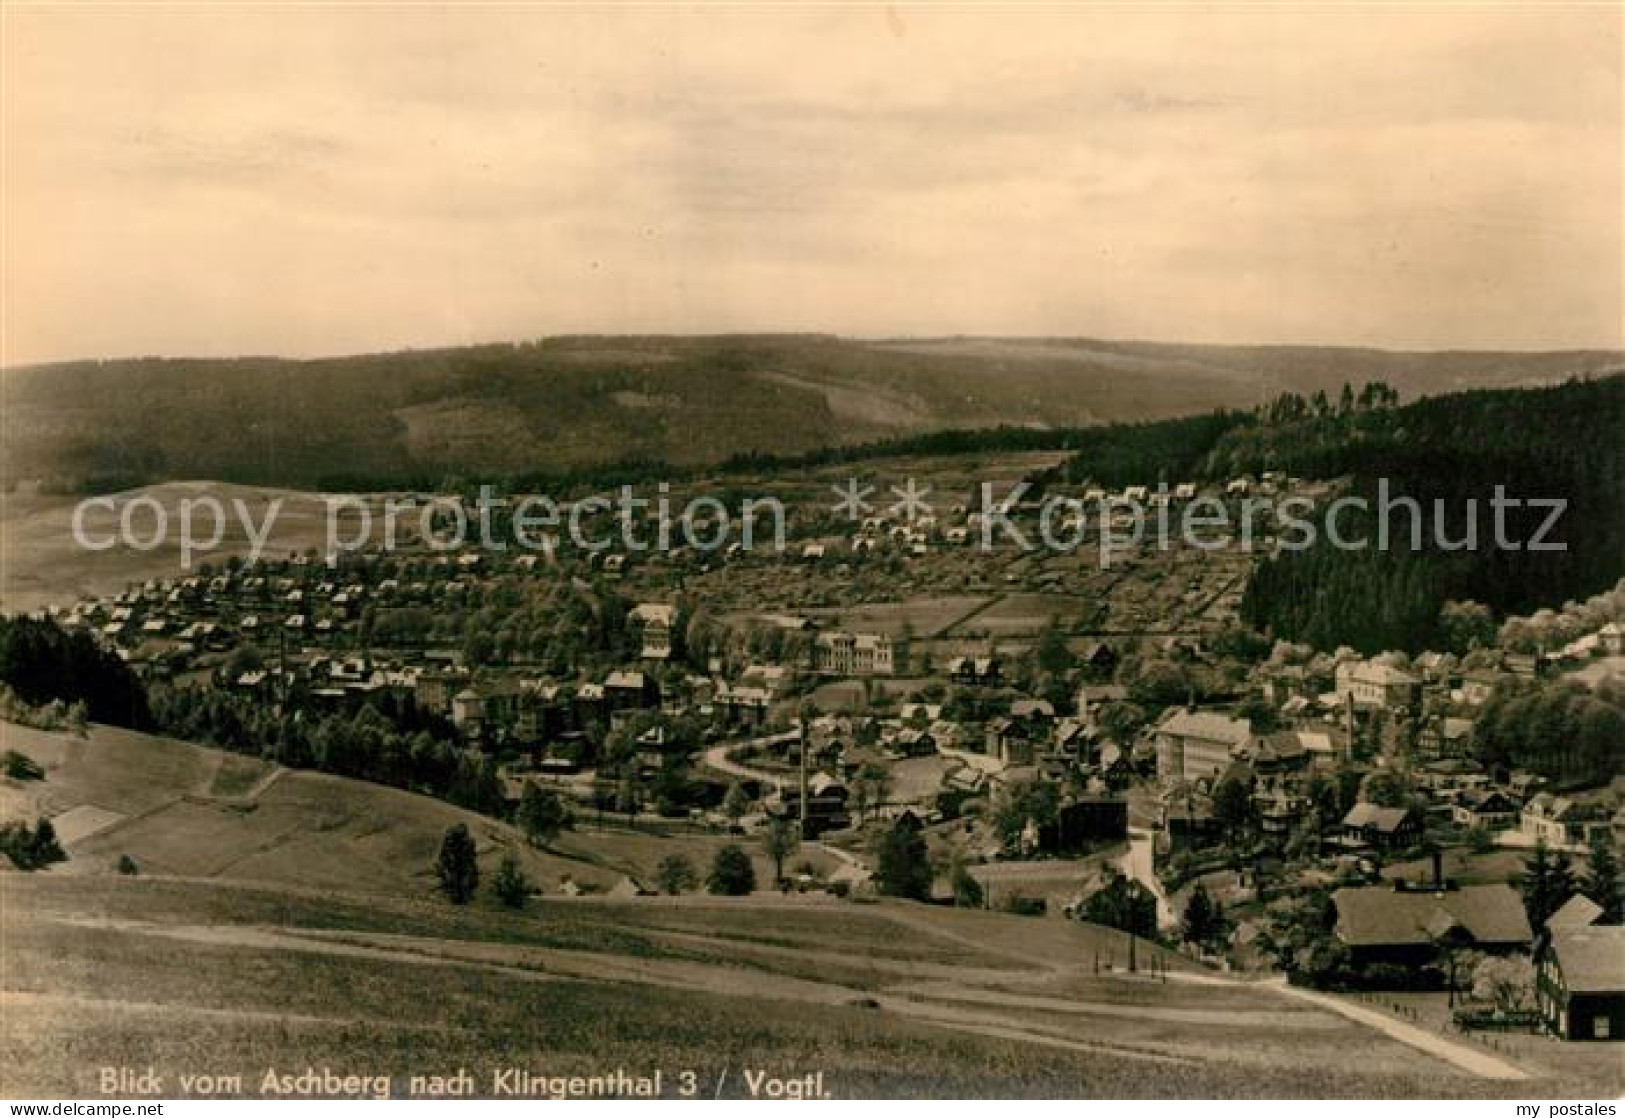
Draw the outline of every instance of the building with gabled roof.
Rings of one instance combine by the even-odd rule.
[[[1505,953],[1526,950],[1534,939],[1520,894],[1508,884],[1490,884],[1455,887],[1374,886],[1341,888],[1331,896],[1336,913],[1335,935],[1348,949],[1357,966],[1378,963],[1421,968],[1435,963],[1441,950],[1461,948],[1490,953]]]
[[[1178,709],[1169,712],[1155,728],[1158,778],[1190,780],[1217,775],[1228,767],[1235,755],[1245,749],[1252,740],[1251,725],[1245,720],[1218,713]]]
[[[1536,1006],[1547,1029],[1563,1040],[1625,1040],[1625,926],[1554,928],[1549,927],[1535,950]]]
[[[1581,850],[1601,838],[1607,838],[1611,829],[1612,808],[1597,800],[1585,801],[1542,791],[1531,797],[1522,809],[1521,830],[1533,840],[1542,841],[1552,848]]]
[[[1416,812],[1408,808],[1385,807],[1374,803],[1363,801],[1355,804],[1342,820],[1345,840],[1350,844],[1385,849],[1394,849],[1412,845],[1422,837],[1423,822]]]
[[[1548,930],[1568,929],[1589,927],[1595,925],[1603,915],[1603,909],[1588,897],[1577,893],[1561,906],[1547,919],[1546,926]]]
[[[1376,661],[1349,660],[1337,665],[1335,689],[1340,699],[1351,698],[1359,706],[1392,710],[1408,708],[1415,705],[1420,697],[1421,681],[1416,677],[1393,666]]]

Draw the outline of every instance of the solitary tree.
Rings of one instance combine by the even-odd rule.
[[[523,907],[531,891],[531,883],[523,871],[517,858],[511,851],[503,855],[492,881],[492,889],[500,902],[509,908],[519,908]]]
[[[1495,644],[1497,629],[1490,609],[1481,603],[1470,601],[1446,601],[1440,610],[1438,625],[1442,641],[1449,651],[1461,654],[1478,647],[1488,648]]]
[[[1527,1008],[1534,999],[1535,973],[1531,962],[1524,958],[1488,956],[1478,961],[1471,973],[1472,991],[1475,998],[1493,1003],[1499,1012],[1506,1013]]]
[[[527,783],[521,800],[516,819],[531,844],[544,847],[553,841],[571,821],[569,809],[557,792],[534,783]]]
[[[1543,840],[1539,840],[1527,862],[1520,885],[1530,925],[1537,933],[1543,929],[1549,917],[1571,897],[1574,891],[1573,877],[1567,853],[1561,853],[1554,858]]]
[[[1084,906],[1083,919],[1088,922],[1115,928],[1145,938],[1155,937],[1157,926],[1157,905],[1155,896],[1141,882],[1129,878],[1114,870],[1110,874],[1106,884],[1087,899]]]
[[[1596,839],[1590,849],[1586,865],[1587,880],[1586,895],[1603,910],[1598,922],[1609,925],[1616,925],[1625,920],[1625,897],[1622,893],[1617,859],[1606,837]]]
[[[747,895],[754,891],[756,885],[754,868],[748,855],[737,844],[728,844],[719,849],[714,858],[708,881],[709,891],[714,894],[733,896]]]
[[[0,759],[0,763],[7,777],[19,781],[45,780],[45,770],[31,758],[24,754],[8,749]]]
[[[31,844],[31,854],[33,865],[39,867],[66,860],[66,855],[59,842],[53,825],[49,819],[42,818],[37,821]]]
[[[1005,852],[1014,853],[1021,849],[1023,835],[1029,833],[1030,828],[1040,831],[1053,825],[1058,817],[1060,806],[1060,790],[1052,781],[1038,779],[1011,782],[1001,790],[993,805],[992,821]]]
[[[1239,776],[1229,775],[1219,781],[1212,792],[1212,812],[1215,819],[1224,826],[1227,840],[1237,845],[1241,844],[1249,833],[1255,817],[1255,808],[1252,798],[1252,791],[1247,780]]]
[[[698,880],[696,871],[692,863],[684,854],[673,853],[665,856],[657,866],[657,882],[661,890],[668,895],[678,895],[694,888]]]
[[[479,874],[474,841],[465,824],[459,823],[446,830],[439,852],[436,869],[440,889],[453,904],[467,904],[473,897],[478,885]]]
[[[1259,949],[1293,981],[1317,987],[1332,984],[1344,977],[1350,965],[1349,950],[1334,934],[1336,911],[1327,893],[1317,893],[1275,901],[1266,911],[1264,925],[1258,940]]]
[[[1371,803],[1388,808],[1402,808],[1409,805],[1414,789],[1408,780],[1400,773],[1390,770],[1377,770],[1366,777],[1362,786],[1362,797]]]
[[[786,819],[774,818],[763,833],[763,843],[764,851],[774,864],[774,879],[776,884],[783,880],[783,862],[796,851],[800,844],[800,834],[797,825]]]
[[[891,826],[881,838],[877,854],[877,888],[885,895],[929,901],[933,877],[926,841],[919,825],[911,815],[905,815]]]
[[[749,805],[749,800],[741,784],[736,780],[730,784],[721,805],[723,813],[731,824],[736,824],[747,812]]]
[[[1203,945],[1210,943],[1217,933],[1216,911],[1212,898],[1202,884],[1197,882],[1185,907],[1181,922],[1182,938],[1187,942]]]

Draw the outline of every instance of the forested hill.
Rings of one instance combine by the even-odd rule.
[[[1390,549],[1339,550],[1323,538],[1310,550],[1283,552],[1257,567],[1242,602],[1245,620],[1280,637],[1327,647],[1348,644],[1364,652],[1444,646],[1439,611],[1446,600],[1476,600],[1500,614],[1528,612],[1598,593],[1625,573],[1625,376],[1518,391],[1477,391],[1426,399],[1400,408],[1383,395],[1314,401],[1288,396],[1279,399],[1254,421],[1231,424],[1205,449],[1201,468],[1212,477],[1277,469],[1305,477],[1350,477],[1354,491],[1376,501],[1380,481],[1386,479],[1390,493],[1416,498],[1422,505],[1423,548],[1412,550],[1410,513],[1394,514]],[[1547,540],[1563,551],[1513,550],[1496,546],[1490,501],[1499,485],[1508,499],[1562,499],[1568,506]],[[1505,537],[1529,541],[1549,514],[1542,508],[1509,514]],[[1346,517],[1345,539],[1377,534],[1373,515]],[[1469,537],[1469,513],[1477,533],[1476,547],[1460,547]]]
[[[1178,345],[1074,338],[863,341],[816,334],[710,337],[560,337],[535,342],[296,361],[267,358],[82,362],[3,371],[6,408],[0,416],[0,471],[7,480],[41,480],[56,488],[115,488],[156,481],[197,478],[296,487],[371,488],[436,485],[448,478],[550,475],[636,461],[700,467],[739,456],[803,454],[941,431],[1011,427],[1053,431],[1254,407],[1282,392],[1335,392],[1342,383],[1384,379],[1410,398],[1469,387],[1538,384],[1625,368],[1625,355],[1610,351],[1534,353],[1404,353],[1331,347]]]
[[[87,631],[67,631],[48,619],[0,616],[0,705],[10,717],[19,703],[27,707],[42,707],[50,703],[83,704],[86,716],[91,720],[141,729],[152,726],[145,690],[128,665]]]

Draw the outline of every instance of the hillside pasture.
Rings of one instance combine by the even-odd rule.
[[[64,818],[101,822],[67,843],[69,861],[41,873],[5,873],[0,922],[7,958],[0,980],[0,1087],[12,1096],[95,1095],[100,1066],[154,1067],[167,1077],[197,1071],[243,1075],[242,1094],[258,1094],[265,1069],[313,1066],[388,1076],[399,1094],[411,1073],[520,1066],[553,1074],[587,1074],[615,1061],[635,1074],[695,1070],[726,1097],[743,1091],[736,1069],[756,1065],[798,1075],[821,1070],[835,1095],[1440,1097],[1505,1091],[1338,1013],[1286,999],[1273,985],[1222,979],[1179,956],[1141,942],[1139,958],[1160,963],[1155,973],[1126,974],[1123,933],[1072,922],[890,901],[855,903],[820,894],[612,898],[553,894],[562,873],[605,884],[681,851],[701,867],[722,836],[663,836],[633,828],[582,826],[543,851],[527,846],[511,827],[409,793],[318,774],[259,769],[211,749],[93,726],[87,740],[4,727],[7,742],[46,762],[47,778],[19,792]],[[440,835],[452,821],[471,825],[485,874],[510,849],[550,894],[506,910],[482,889],[471,906],[452,906],[435,895],[430,868]],[[1590,1094],[1607,1086],[1543,1062],[1518,1090],[1551,1095]],[[128,852],[142,872],[120,877],[112,864]],[[815,845],[791,859],[833,859]]]
[[[488,874],[504,853],[513,852],[540,891],[555,892],[566,877],[587,888],[607,889],[626,875],[653,889],[659,863],[670,854],[686,855],[703,877],[718,847],[739,840],[751,854],[762,888],[772,881],[772,866],[757,843],[704,834],[666,834],[652,820],[630,826],[614,815],[601,827],[589,815],[544,849],[530,845],[511,825],[402,790],[313,772],[279,769],[264,761],[167,738],[94,725],[85,739],[0,723],[0,744],[32,757],[46,768],[46,780],[25,783],[0,778],[0,808],[5,819],[67,818],[65,873],[109,874],[121,856],[130,855],[144,872],[420,896],[433,890],[432,865],[445,829],[459,822],[469,826]],[[822,872],[834,868],[830,855],[810,845],[792,857],[787,865],[809,861]]]
[[[266,1069],[322,1068],[387,1078],[391,1094],[404,1094],[410,1074],[469,1067],[489,1095],[493,1070],[515,1065],[550,1075],[590,1074],[620,1063],[633,1075],[661,1071],[671,1094],[679,1070],[695,1070],[709,1094],[742,1095],[741,1066],[799,1075],[821,1070],[834,1096],[1108,1097],[1484,1095],[1488,1087],[1333,1015],[1293,1008],[1267,988],[1143,984],[1060,969],[1095,932],[1075,925],[904,905],[809,907],[772,901],[545,901],[523,914],[314,890],[42,874],[7,878],[12,903],[0,914],[8,947],[0,1069],[8,1095],[97,1095],[100,1066],[155,1067],[177,1095],[182,1072],[240,1075],[242,1094],[258,1096]]]

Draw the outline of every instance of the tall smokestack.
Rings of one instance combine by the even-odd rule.
[[[1442,891],[1445,887],[1445,881],[1442,868],[1442,851],[1438,846],[1434,846],[1431,852],[1433,876],[1433,886],[1436,891]]]

